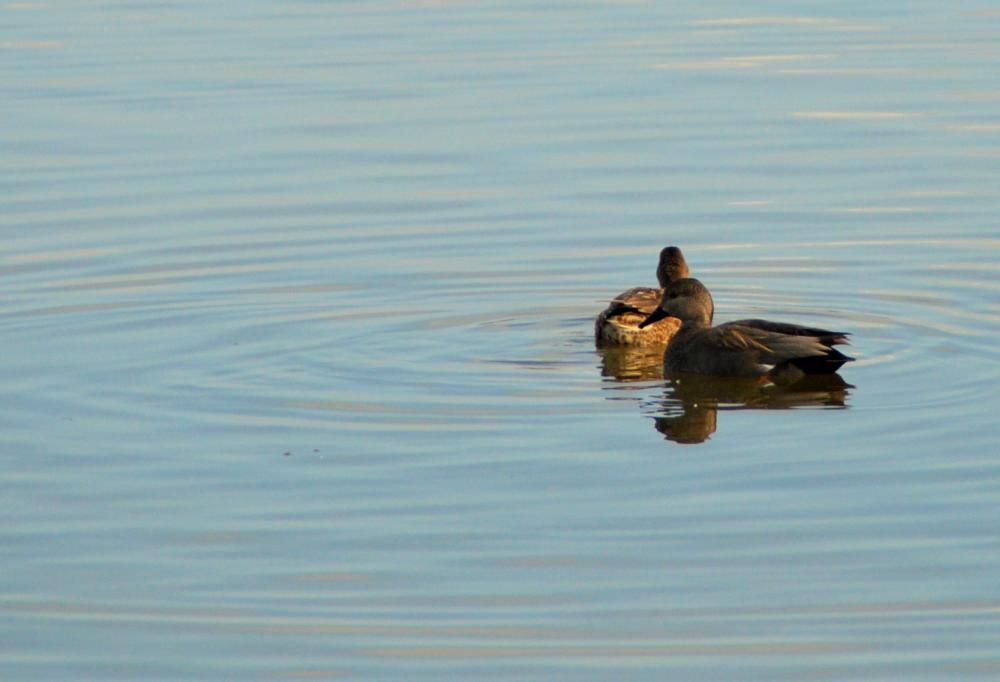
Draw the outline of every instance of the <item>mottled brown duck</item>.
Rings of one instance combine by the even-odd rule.
[[[656,310],[665,287],[675,281],[689,276],[688,266],[680,249],[674,246],[669,246],[661,250],[656,271],[659,287],[636,287],[623,292],[611,300],[610,304],[597,318],[595,324],[595,342],[599,347],[616,346],[661,346],[667,343],[680,326],[679,321],[668,318],[640,329],[640,324]]]

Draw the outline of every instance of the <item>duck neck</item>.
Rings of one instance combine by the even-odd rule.
[[[712,315],[710,311],[705,314],[689,318],[682,320],[681,330],[695,330],[708,328],[712,326]]]

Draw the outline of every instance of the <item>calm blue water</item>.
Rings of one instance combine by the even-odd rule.
[[[1000,15],[989,3],[668,3],[406,2],[8,3],[0,6],[0,373],[0,678],[15,680],[466,679],[889,680],[995,679],[1000,673],[1000,428],[996,419],[1000,321],[1000,94],[996,80]],[[652,282],[657,252],[676,243],[716,297],[717,319],[764,317],[847,329],[855,335],[843,386],[809,394],[693,399],[662,380],[657,359],[596,352],[591,320],[619,290]]]

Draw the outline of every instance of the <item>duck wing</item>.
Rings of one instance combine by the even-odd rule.
[[[719,326],[726,326],[730,325],[748,327],[768,332],[773,332],[786,335],[799,336],[810,336],[818,338],[821,342],[829,346],[841,344],[849,344],[850,333],[789,323],[777,322],[755,318],[728,322]]]
[[[602,313],[605,319],[623,314],[630,313],[645,316],[652,314],[657,308],[662,294],[662,290],[648,287],[636,287],[623,292],[610,301],[608,308]]]
[[[769,334],[760,330],[750,327],[732,324],[724,324],[702,331],[700,341],[708,347],[713,347],[720,351],[760,354],[761,353],[771,353],[770,349],[763,341]]]
[[[792,366],[806,374],[833,374],[845,363],[854,359],[831,347],[836,344],[847,343],[846,334],[785,323],[779,323],[762,320],[751,320],[764,324],[757,326],[728,323],[714,329],[723,329],[722,335],[729,339],[746,338],[757,347],[756,359],[762,365],[770,365],[773,371],[780,371]]]
[[[726,324],[713,329],[719,345],[728,349],[754,353],[759,364],[774,365],[799,358],[825,355],[831,349],[816,336],[800,334],[788,334],[778,331],[771,331],[747,325]]]
[[[733,325],[724,325],[719,327],[695,329],[681,329],[667,347],[664,358],[664,369],[671,374],[687,372],[726,377],[758,377],[766,373],[780,360],[769,342],[771,337],[779,335],[748,327]],[[806,339],[810,337],[787,337]]]

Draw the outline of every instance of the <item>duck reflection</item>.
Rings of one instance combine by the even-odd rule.
[[[619,382],[625,383],[640,381],[658,381],[663,379],[663,346],[652,347],[632,346],[614,346],[597,349],[601,359],[601,376],[612,378]]]
[[[656,401],[655,408],[654,426],[668,440],[684,444],[704,443],[717,429],[718,411],[749,409],[780,409],[796,407],[846,407],[846,400],[850,386],[838,374],[810,375],[794,383],[781,385],[762,381],[756,378],[727,378],[693,374],[681,374],[670,378],[662,400]]]

